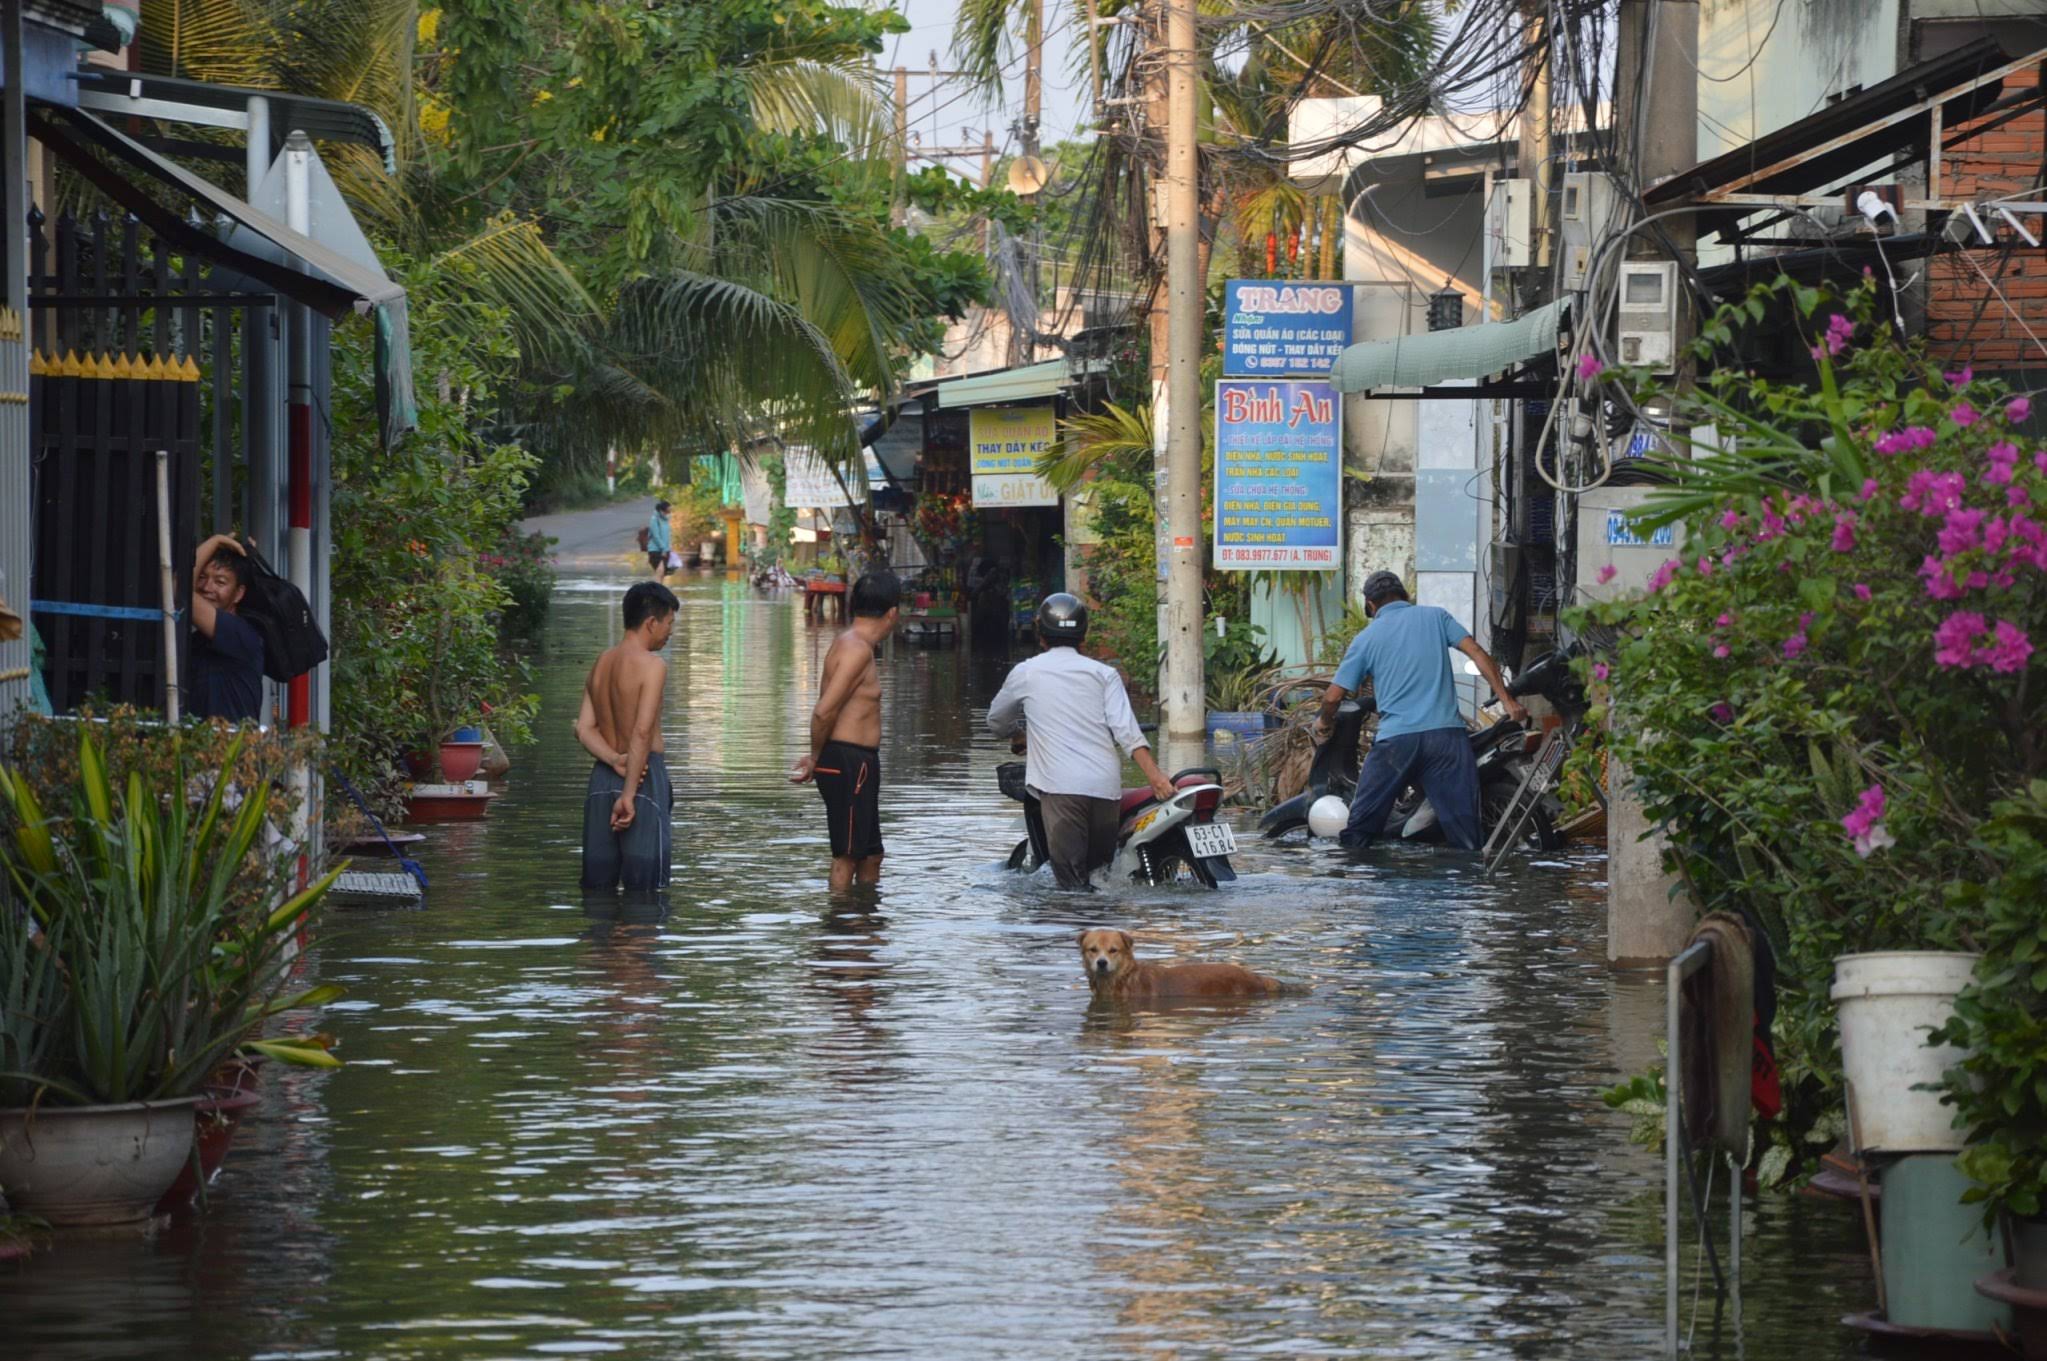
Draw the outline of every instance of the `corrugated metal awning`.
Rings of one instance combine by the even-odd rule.
[[[351,311],[378,314],[379,414],[387,444],[409,429],[414,411],[406,292],[377,268],[367,267],[306,236],[154,152],[84,110],[51,110],[56,120],[30,114],[30,132],[164,239],[237,271],[331,318]],[[182,213],[159,202],[72,140],[72,131],[153,180],[184,192],[210,213],[231,220],[276,250],[256,254],[186,222]],[[303,263],[303,271],[279,260]]]
[[[940,407],[965,407],[1044,399],[1056,396],[1067,383],[1069,374],[1067,361],[1063,358],[1032,365],[943,381],[932,390]]]
[[[1568,314],[1568,299],[1559,299],[1512,321],[1464,327],[1348,346],[1338,358],[1331,371],[1331,383],[1342,393],[1364,393],[1387,388],[1418,388],[1453,379],[1478,379],[1554,353]]]

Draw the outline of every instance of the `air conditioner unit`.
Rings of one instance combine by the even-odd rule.
[[[1583,291],[1587,286],[1593,252],[1626,225],[1626,216],[1621,197],[1609,176],[1602,173],[1570,173],[1562,177],[1559,221],[1561,248],[1561,291]]]
[[[1494,269],[1526,267],[1532,263],[1532,183],[1526,178],[1510,178],[1495,181],[1488,201],[1486,218],[1490,267]]]
[[[1677,268],[1674,262],[1624,261],[1620,263],[1618,280],[1617,353],[1621,365],[1645,367],[1656,373],[1673,373],[1677,306]]]

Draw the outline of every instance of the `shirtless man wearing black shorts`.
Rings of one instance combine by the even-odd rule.
[[[811,718],[810,751],[796,762],[789,779],[798,784],[814,780],[826,806],[832,857],[829,886],[838,893],[854,883],[877,884],[884,850],[877,812],[881,779],[878,748],[881,734],[880,683],[873,650],[897,625],[901,586],[894,574],[881,571],[863,574],[849,591],[852,625],[837,637],[826,654],[819,696]]]

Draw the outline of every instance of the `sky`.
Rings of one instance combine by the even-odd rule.
[[[910,69],[910,127],[924,145],[979,145],[984,130],[993,130],[998,152],[1019,150],[1011,124],[1021,115],[1023,66],[1020,53],[1005,71],[1005,97],[995,105],[970,92],[963,81],[934,81],[915,72],[931,69],[934,50],[940,70],[953,69],[950,50],[957,0],[889,0],[889,6],[908,17],[912,31],[891,39],[879,62],[886,71],[900,64]],[[1047,145],[1072,138],[1089,115],[1085,46],[1077,40],[1074,15],[1083,8],[1074,0],[1045,0],[1045,85],[1040,141]],[[947,162],[956,172],[978,174],[977,157]]]

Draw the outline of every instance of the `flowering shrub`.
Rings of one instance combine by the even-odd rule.
[[[1674,481],[1645,522],[1682,520],[1684,549],[1657,573],[1645,598],[1590,607],[1580,619],[1622,629],[1606,684],[1614,747],[1636,780],[1650,818],[1669,831],[1677,866],[1702,908],[1745,907],[1766,929],[1780,961],[1779,1059],[1787,1082],[1787,1120],[1773,1172],[1836,1127],[1841,1082],[1829,989],[1834,955],[1885,948],[1970,948],[1980,917],[1946,887],[1990,872],[1974,834],[1998,799],[2024,787],[2046,764],[2041,693],[2028,685],[2034,642],[2047,623],[2047,456],[2019,448],[2026,401],[1964,371],[1948,374],[1871,322],[1867,288],[1837,307],[1812,290],[1780,280],[1721,312],[1702,332],[1701,355],[1724,348],[1789,302],[1810,335],[1819,379],[1811,388],[1774,382],[1725,366],[1675,400],[1687,423],[1714,423],[1735,448],[1667,467]]]
[[[514,526],[507,526],[498,551],[478,554],[479,565],[503,586],[507,597],[499,613],[499,642],[534,643],[540,638],[557,578],[550,549],[555,541],[541,533],[523,534]]]

